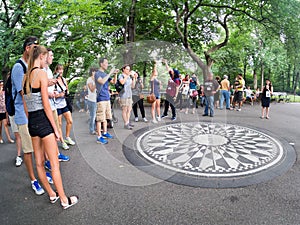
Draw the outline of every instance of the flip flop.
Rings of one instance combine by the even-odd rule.
[[[67,209],[74,205],[78,203],[78,197],[76,196],[71,196],[71,197],[67,197],[68,201],[68,203],[66,204],[62,202],[61,203],[61,207],[62,205],[63,209]],[[72,202],[71,198],[73,197],[74,198],[75,198],[74,202]]]
[[[52,204],[54,204],[59,198],[59,196],[57,192],[56,193],[55,191],[56,195],[55,197],[49,197],[51,205]]]

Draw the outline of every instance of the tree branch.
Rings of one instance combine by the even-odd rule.
[[[17,13],[12,22],[10,26],[10,28],[14,28],[19,21],[21,16],[21,14],[19,12],[24,4],[25,0],[21,0],[16,9],[15,10]]]

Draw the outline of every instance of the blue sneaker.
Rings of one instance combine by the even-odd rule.
[[[37,195],[41,195],[45,193],[44,189],[42,188],[37,180],[33,181],[31,181],[32,188],[35,192]]]
[[[51,167],[50,162],[49,160],[46,160],[44,165],[47,170],[51,171]]]
[[[97,138],[97,143],[103,144],[107,144],[108,142],[106,139],[101,136],[100,138]]]
[[[53,184],[53,180],[51,174],[48,172],[46,172],[46,176],[48,181],[48,183]]]
[[[67,156],[60,153],[59,153],[58,157],[59,161],[61,161],[65,162],[70,160],[71,159]]]
[[[113,139],[113,136],[107,132],[108,133],[104,133],[103,132],[102,137],[110,139]]]
[[[171,121],[175,121],[176,119],[176,117],[172,117],[171,120]]]

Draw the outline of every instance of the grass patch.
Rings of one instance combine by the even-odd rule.
[[[288,97],[290,100],[290,102],[300,102],[300,96],[296,95],[288,95]]]

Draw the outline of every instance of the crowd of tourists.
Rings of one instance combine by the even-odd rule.
[[[50,202],[54,203],[60,198],[62,208],[67,209],[78,202],[78,196],[67,197],[64,190],[59,165],[60,161],[70,161],[69,157],[59,152],[58,142],[65,151],[76,143],[70,136],[73,122],[72,113],[73,108],[68,98],[69,92],[68,84],[64,76],[64,69],[63,65],[58,64],[53,73],[50,68],[54,57],[54,51],[39,44],[38,38],[31,36],[24,41],[22,56],[14,65],[11,71],[6,78],[6,84],[0,80],[0,144],[4,143],[2,136],[2,125],[5,132],[8,143],[15,144],[17,152],[15,164],[18,168],[24,161],[31,183],[31,187],[38,196],[48,192]],[[118,102],[122,110],[123,129],[132,130],[135,122],[141,121],[156,124],[168,117],[169,111],[171,115],[171,121],[175,121],[178,112],[195,114],[198,107],[204,107],[203,116],[214,117],[216,109],[241,111],[244,102],[249,101],[252,106],[259,97],[262,105],[261,118],[269,119],[269,109],[271,96],[273,89],[271,81],[267,79],[261,92],[257,90],[253,92],[249,86],[245,87],[245,82],[241,74],[237,75],[232,86],[226,74],[222,79],[218,76],[214,77],[213,72],[208,72],[202,85],[195,74],[181,74],[178,69],[170,67],[167,60],[161,60],[169,74],[166,89],[163,89],[161,77],[158,73],[157,62],[154,63],[149,82],[150,94],[154,97],[151,101],[151,119],[147,116],[144,106],[145,98],[143,90],[144,82],[139,73],[132,70],[130,65],[124,65],[120,70],[113,68],[108,72],[109,63],[107,58],[100,58],[99,63],[99,68],[90,68],[89,76],[83,89],[77,94],[76,103],[79,112],[85,111],[89,113],[88,131],[92,135],[97,135],[96,142],[102,144],[106,144],[115,137],[108,132],[108,124],[113,118],[112,103],[112,97],[117,95],[111,87],[115,86],[118,97]],[[38,179],[35,174],[32,154],[34,156]],[[161,113],[161,102],[163,98],[164,106]],[[15,141],[10,134],[10,128],[14,134]],[[133,111],[134,119],[131,119],[131,111]],[[141,119],[138,114],[138,107],[141,115]],[[65,127],[63,127],[63,117],[65,121]],[[56,191],[50,185],[54,184]],[[9,97],[9,84],[11,88]]]
[[[0,117],[9,143],[15,143],[17,154],[15,164],[18,168],[24,162],[30,181],[31,187],[36,195],[42,195],[46,191],[49,197],[49,202],[53,204],[59,199],[63,209],[67,209],[78,202],[78,196],[67,197],[63,185],[59,164],[60,161],[68,161],[71,159],[60,152],[57,143],[60,142],[62,148],[66,150],[75,143],[70,136],[72,125],[72,115],[66,101],[66,97],[68,94],[68,86],[63,74],[63,65],[57,65],[55,70],[54,75],[49,67],[52,63],[53,59],[53,51],[39,44],[38,38],[34,36],[30,36],[24,41],[23,48],[23,53],[21,57],[14,65],[11,71],[7,75],[5,85],[3,81],[0,82]],[[66,119],[65,138],[63,138],[62,116]],[[9,126],[14,134],[15,140],[10,137]],[[2,125],[0,131],[0,143],[3,144],[2,133]],[[38,175],[38,180],[35,173],[34,164]],[[55,190],[51,188],[53,183]]]

